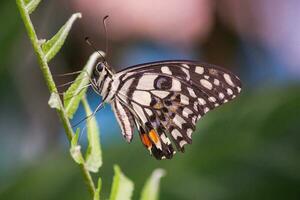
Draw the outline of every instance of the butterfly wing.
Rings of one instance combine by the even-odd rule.
[[[132,115],[130,111],[127,107],[123,105],[123,103],[116,99],[116,100],[112,102],[112,108],[114,112],[118,123],[121,128],[121,132],[123,136],[127,142],[131,142],[132,138],[133,138],[134,126],[134,120]]]
[[[216,66],[188,61],[164,61],[135,66],[129,69],[119,72],[116,76],[119,82],[116,92],[116,101],[120,102],[134,117],[134,122],[138,128],[142,142],[157,159],[167,158],[171,158],[175,152],[169,137],[179,151],[184,151],[184,145],[192,143],[192,133],[195,129],[197,121],[209,111],[235,98],[241,92],[241,83],[238,77],[226,70]]]

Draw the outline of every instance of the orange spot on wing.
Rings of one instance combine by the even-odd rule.
[[[142,142],[147,148],[151,148],[152,146],[151,142],[149,138],[146,134],[142,134],[140,135],[141,137]]]
[[[154,129],[152,129],[149,133],[149,135],[152,141],[155,143],[159,142],[159,137]]]

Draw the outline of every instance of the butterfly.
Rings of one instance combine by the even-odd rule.
[[[171,159],[176,152],[174,145],[179,152],[184,152],[184,145],[192,143],[192,134],[196,128],[196,123],[209,111],[235,98],[241,91],[241,81],[237,76],[223,68],[212,65],[192,61],[180,60],[169,60],[142,64],[130,67],[116,73],[105,61],[98,63],[95,67],[92,79],[92,84],[95,91],[102,96],[102,101],[111,104],[123,136],[127,142],[131,142],[136,126],[142,143],[156,159]]]

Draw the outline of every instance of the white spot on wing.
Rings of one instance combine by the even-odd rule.
[[[212,85],[210,82],[205,79],[201,79],[200,82],[202,86],[210,90],[211,90],[213,86]]]
[[[186,144],[188,143],[184,140],[183,140],[179,142],[179,146],[182,147]]]
[[[186,80],[190,80],[190,75],[189,70],[188,70],[185,68],[181,68],[181,69],[186,75]]]
[[[182,125],[187,122],[180,116],[176,114],[173,120],[176,125],[180,128],[182,129]]]
[[[197,116],[194,116],[192,119],[192,123],[195,125],[196,124]]]
[[[142,76],[139,81],[137,85],[137,89],[146,90],[150,90],[154,89],[154,81],[157,77],[157,75],[147,74],[143,76]]]
[[[153,113],[150,109],[146,108],[145,109],[145,110],[148,115],[152,115]]]
[[[193,89],[188,87],[189,88],[187,88],[189,93],[191,96],[192,97],[196,98],[197,97]]]
[[[194,110],[198,112],[198,103],[195,101],[193,106]]]
[[[181,94],[180,97],[180,103],[186,105],[190,104],[189,103],[189,98],[186,96]]]
[[[183,112],[183,116],[187,118],[188,118],[188,115],[193,113],[189,108],[185,107],[182,112]]]
[[[169,96],[169,92],[165,91],[157,90],[152,91],[150,92],[160,98],[165,98],[168,94]]]
[[[137,104],[133,102],[132,103],[133,108],[136,113],[141,119],[144,124],[147,120],[144,114],[142,107]]]
[[[191,129],[187,129],[187,135],[190,139],[193,131],[192,129]]]
[[[223,75],[225,80],[230,86],[234,87],[235,85],[232,81],[231,77],[227,74],[226,73]]]
[[[209,108],[207,107],[204,108],[204,113],[207,113],[209,110]]]
[[[161,68],[162,73],[169,74],[167,75],[172,75],[172,73],[170,69],[168,68],[170,67],[164,66]]]
[[[197,120],[200,120],[201,119],[201,115],[198,115],[197,118]]]
[[[168,144],[168,145],[171,144],[171,143],[169,139],[170,138],[167,138],[165,134],[162,134],[160,137],[163,143]]]
[[[206,103],[206,101],[202,98],[198,98],[198,101],[200,105],[205,105]]]
[[[221,82],[217,79],[214,79],[214,84],[218,86],[220,83]]]
[[[207,99],[211,102],[215,102],[216,100],[216,98],[212,96]]]
[[[151,96],[149,92],[136,90],[137,91],[134,91],[132,95],[132,99],[136,102],[142,105],[149,106],[151,101]]]
[[[221,91],[219,94],[219,99],[223,99],[225,96]]]
[[[182,137],[181,133],[176,129],[174,129],[171,133],[171,134],[176,141],[177,137]]]
[[[181,85],[180,81],[179,81],[176,79],[172,79],[172,84],[171,91],[181,91]]]
[[[129,89],[131,85],[134,80],[134,78],[130,78],[132,79],[127,80],[122,87],[121,86],[120,92],[126,96],[127,96],[127,92]]]
[[[188,69],[191,68],[186,64],[182,64],[182,66]]]
[[[227,89],[227,93],[228,95],[232,95],[233,93],[232,89],[228,88]]]
[[[199,66],[196,66],[195,71],[195,72],[199,74],[203,74],[204,72],[204,68]]]

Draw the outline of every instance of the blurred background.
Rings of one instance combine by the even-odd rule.
[[[112,167],[114,163],[119,164],[126,175],[135,182],[135,190],[134,199],[138,199],[144,182],[156,167],[167,169],[167,176],[162,180],[161,199],[198,199],[202,200],[237,199],[300,199],[300,33],[300,0],[166,0],[162,1],[114,0],[88,0],[62,1],[43,1],[32,17],[39,38],[50,38],[69,17],[73,12],[82,12],[83,18],[76,22],[62,50],[50,64],[53,73],[58,74],[81,70],[93,50],[85,43],[84,38],[88,35],[96,47],[105,50],[105,38],[102,22],[104,16],[109,14],[108,27],[108,36],[109,40],[107,60],[117,70],[144,62],[169,59],[191,59],[219,65],[229,69],[239,75],[243,83],[243,90],[240,97],[208,114],[198,124],[197,130],[193,137],[193,144],[187,147],[185,154],[178,154],[171,160],[157,161],[149,155],[136,136],[130,145],[125,142],[109,105],[97,113],[101,134],[101,138],[104,160],[104,165],[100,170],[103,182],[103,197],[109,196],[113,172]],[[89,199],[79,167],[73,162],[69,154],[68,143],[55,111],[49,108],[47,102],[50,97],[14,1],[0,1],[0,111],[0,199]],[[89,91],[88,98],[92,107],[96,107],[100,97]],[[80,107],[74,118],[74,123],[84,117],[84,110]],[[65,83],[75,77],[54,78],[58,85]],[[62,93],[67,88],[61,88]],[[80,141],[84,143],[84,136]]]

